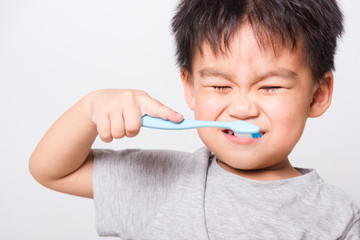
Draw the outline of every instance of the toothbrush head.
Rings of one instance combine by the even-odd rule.
[[[259,133],[255,133],[251,134],[253,138],[261,138],[261,136],[262,136],[260,132]]]
[[[261,138],[260,128],[259,127],[255,125],[244,121],[238,120],[239,121],[230,122],[229,127],[229,129],[233,131],[235,135],[240,134],[238,135],[245,134],[251,134],[252,138]]]

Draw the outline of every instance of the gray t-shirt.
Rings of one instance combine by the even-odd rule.
[[[93,176],[94,198],[97,232],[101,236],[119,236],[122,240],[139,239],[147,240],[204,239],[287,239],[355,239],[360,240],[360,210],[342,190],[323,182],[314,169],[298,169],[303,175],[296,178],[266,182],[252,180],[235,175],[226,171],[219,166],[215,157],[204,147],[193,153],[187,153],[175,151],[149,150],[125,150],[121,151],[103,150],[94,150],[95,159]]]

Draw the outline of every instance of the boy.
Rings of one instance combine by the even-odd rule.
[[[111,150],[91,150],[92,143],[98,134],[105,143],[119,138],[136,136],[141,128],[141,117],[145,114],[177,122],[183,119],[181,115],[139,90],[98,90],[87,95],[60,117],[43,137],[30,159],[30,171],[40,183],[54,190],[85,197],[94,197],[98,234],[104,236],[116,236],[126,239],[360,239],[360,211],[342,191],[323,182],[314,169],[293,168],[287,157],[300,138],[307,118],[321,116],[328,108],[332,98],[334,59],[337,37],[343,32],[342,15],[335,0],[216,0],[212,1],[182,0],[172,23],[177,45],[177,54],[187,103],[194,112],[196,119],[220,121],[244,120],[260,126],[262,138],[256,139],[235,136],[231,130],[214,128],[198,129],[199,135],[206,146],[192,154],[174,151],[126,150],[116,152]]]

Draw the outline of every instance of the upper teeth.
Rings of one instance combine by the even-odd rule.
[[[225,129],[225,133],[232,135],[234,135],[234,132],[231,130],[227,129],[226,131]]]
[[[235,136],[239,138],[247,139],[248,138],[252,138],[252,135],[250,134],[238,133],[234,133]]]
[[[251,134],[241,133],[236,133],[231,130],[227,129],[226,131],[225,129],[225,133],[230,135],[234,135],[239,138],[247,139],[248,138],[252,138],[252,135]]]

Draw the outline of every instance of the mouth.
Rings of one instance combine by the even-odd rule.
[[[237,133],[229,129],[225,129],[221,131],[225,134],[225,135],[234,140],[243,141],[248,141],[255,140],[252,135],[253,134],[245,133]],[[265,133],[264,132],[260,132],[260,133],[262,137]]]
[[[233,132],[233,131],[229,129],[227,129],[223,130],[224,133],[228,135],[235,136],[239,138],[245,139],[249,139],[253,137],[251,136],[253,135],[244,133],[239,133]]]

